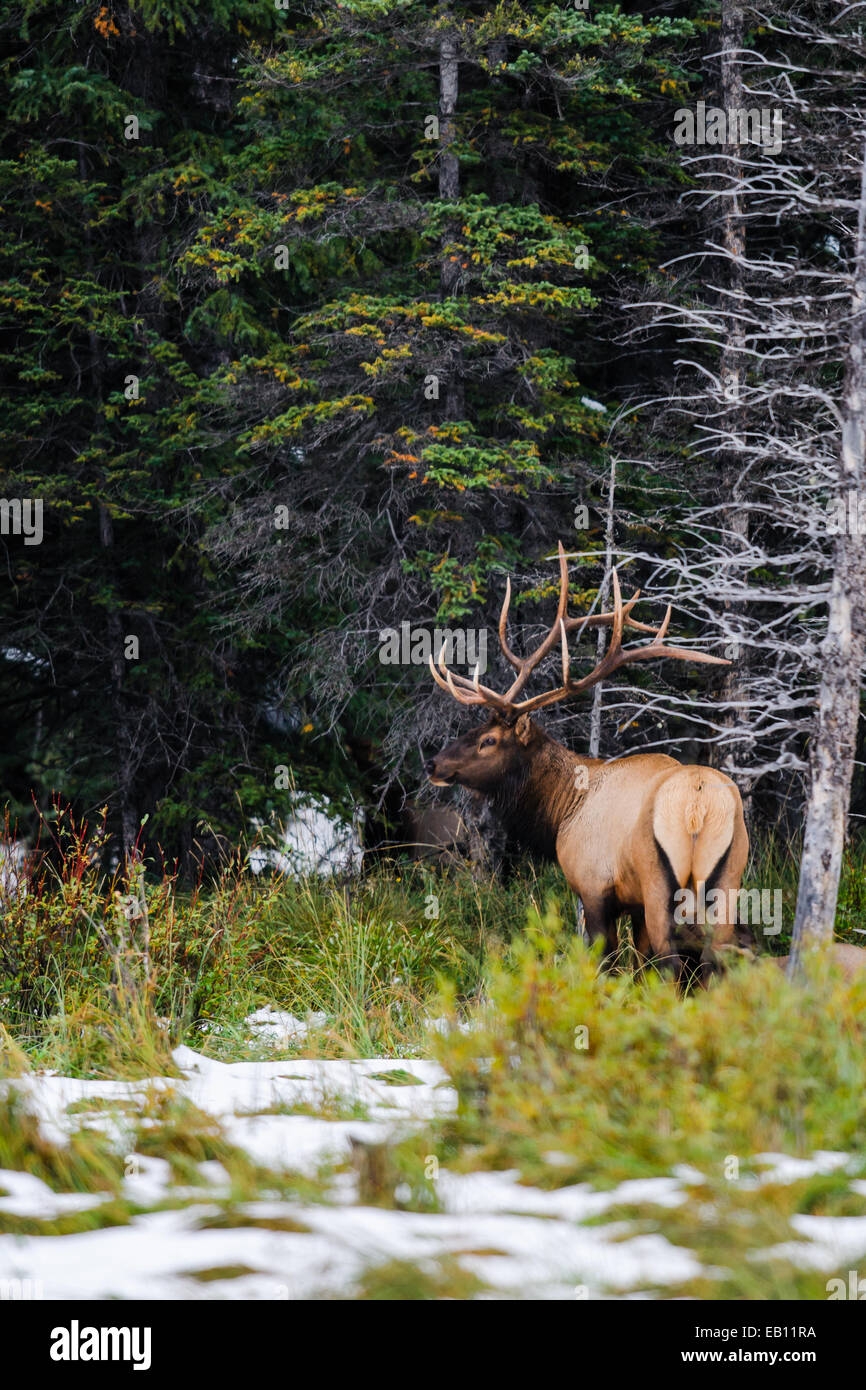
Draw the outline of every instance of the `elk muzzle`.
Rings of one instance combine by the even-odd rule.
[[[424,764],[424,770],[432,784],[438,786],[451,786],[457,781],[458,770],[455,766],[447,764],[444,754],[440,754],[435,757],[427,760]]]

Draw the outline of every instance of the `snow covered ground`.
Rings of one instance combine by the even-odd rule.
[[[683,1169],[667,1177],[626,1182],[604,1193],[582,1184],[547,1191],[522,1185],[514,1172],[439,1173],[436,1182],[440,1212],[397,1210],[360,1204],[355,1170],[334,1173],[324,1201],[287,1199],[271,1193],[230,1206],[232,1225],[212,1228],[229,1194],[227,1171],[215,1159],[199,1164],[200,1184],[183,1190],[172,1184],[167,1160],[129,1150],[133,1118],[162,1091],[185,1097],[219,1122],[227,1139],[268,1168],[312,1175],[350,1155],[354,1141],[369,1144],[392,1139],[454,1109],[457,1100],[436,1063],[416,1059],[304,1060],[222,1063],[182,1046],[173,1055],[183,1079],[159,1077],[146,1081],[81,1080],[47,1073],[2,1083],[25,1094],[45,1137],[59,1143],[80,1126],[103,1129],[127,1158],[123,1197],[145,1211],[124,1224],[63,1235],[0,1235],[0,1289],[22,1281],[46,1298],[275,1299],[351,1296],[364,1271],[392,1260],[412,1261],[424,1268],[447,1256],[501,1297],[569,1299],[627,1294],[645,1282],[677,1284],[702,1272],[694,1254],[657,1234],[630,1234],[629,1223],[581,1224],[623,1203],[675,1208],[687,1200],[686,1183],[700,1176]],[[93,1209],[113,1199],[99,1194],[55,1193],[32,1174],[0,1170],[0,1214],[48,1220]],[[829,1270],[866,1251],[866,1217],[801,1217],[794,1220],[809,1243],[782,1251],[815,1268]],[[820,1153],[808,1162],[767,1154],[764,1180],[787,1182],[846,1166],[846,1155]],[[277,1039],[291,1034],[297,1019],[264,1017],[257,1024],[278,1027]],[[104,1101],[125,1102],[117,1109],[100,1108]],[[851,1188],[866,1193],[866,1183],[852,1181]],[[176,1209],[154,1209],[173,1198]]]
[[[249,854],[250,869],[257,874],[268,868],[293,877],[315,874],[327,877],[340,874],[352,874],[360,871],[363,853],[360,831],[361,821],[349,822],[336,814],[328,798],[292,791],[293,812],[284,825],[277,828],[264,826],[260,820],[254,818],[252,825],[263,838]]]

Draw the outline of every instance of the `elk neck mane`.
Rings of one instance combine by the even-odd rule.
[[[575,769],[581,760],[561,743],[545,734],[541,746],[533,757],[505,775],[490,797],[492,811],[518,843],[550,860],[555,860],[557,836],[562,825],[575,810],[581,797],[575,782]]]

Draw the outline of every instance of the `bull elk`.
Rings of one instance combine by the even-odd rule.
[[[528,657],[516,657],[506,638],[512,584],[508,581],[498,627],[503,656],[518,674],[504,695],[480,684],[477,667],[473,679],[451,672],[440,655],[439,667],[429,658],[434,681],[461,704],[487,707],[491,716],[479,727],[454,741],[424,766],[432,784],[439,786],[461,785],[489,797],[493,811],[518,840],[558,862],[570,886],[582,899],[589,939],[604,938],[607,960],[617,951],[617,917],[630,913],[635,948],[683,981],[693,967],[703,977],[713,969],[719,951],[734,944],[735,914],[721,907],[708,935],[700,913],[684,928],[675,928],[674,907],[677,889],[691,889],[695,898],[678,900],[704,903],[710,888],[722,889],[712,902],[735,903],[749,848],[740,794],[728,776],[704,766],[684,766],[666,754],[641,754],[610,761],[575,754],[533,722],[532,712],[579,694],[629,664],[663,658],[727,665],[718,657],[664,645],[672,608],[657,629],[631,617],[641,591],[623,604],[617,573],[613,571],[613,610],[593,616],[567,617],[568,573],[566,554],[559,543],[560,589],[556,619],[540,644]],[[567,637],[576,629],[610,628],[608,648],[593,670],[578,679],[572,675]],[[559,644],[563,676],[558,688],[520,699],[530,675]],[[622,647],[625,629],[653,635],[648,643]]]

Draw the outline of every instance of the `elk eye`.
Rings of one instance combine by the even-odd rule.
[[[492,737],[487,737],[480,742],[479,748],[482,748],[495,745],[496,739]]]

